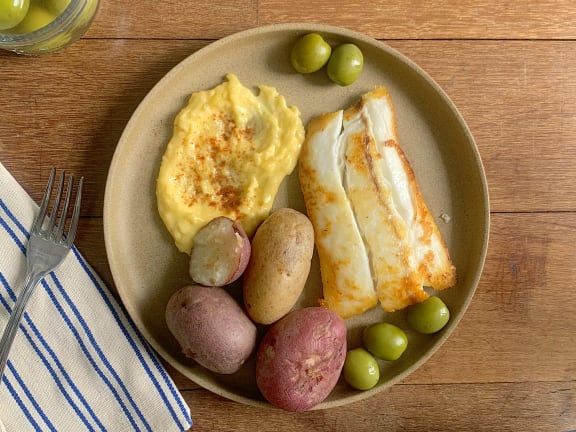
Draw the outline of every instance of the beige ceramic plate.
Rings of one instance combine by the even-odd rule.
[[[304,123],[317,114],[345,107],[376,85],[385,85],[389,89],[396,109],[400,142],[411,161],[424,196],[446,240],[458,272],[458,285],[440,294],[452,312],[451,322],[440,334],[424,337],[409,332],[409,348],[398,361],[382,365],[381,380],[375,389],[358,393],[340,382],[327,400],[317,408],[327,408],[345,404],[367,397],[394,384],[422,365],[452,332],[468,306],[480,277],[488,242],[489,208],[487,188],[479,154],[466,124],[444,92],[415,64],[380,42],[344,29],[308,24],[289,24],[252,29],[220,40],[193,54],[175,67],[146,96],[129,121],[117,147],[107,181],[104,211],[105,240],[110,266],[121,299],[140,331],[161,356],[183,374],[202,386],[222,396],[248,404],[266,406],[255,385],[252,361],[235,375],[221,376],[208,372],[182,356],[164,321],[164,310],[170,294],[188,282],[186,256],[178,252],[156,212],[155,183],[162,154],[171,135],[173,120],[192,92],[213,87],[221,83],[228,72],[234,72],[245,86],[253,87],[262,84],[276,87],[290,105],[295,105],[300,109]],[[318,31],[333,45],[346,41],[356,42],[365,55],[365,67],[359,80],[351,86],[343,88],[331,83],[322,71],[308,76],[293,72],[289,59],[290,48],[298,36],[311,31]],[[358,345],[361,326],[385,318],[406,328],[403,312],[386,315],[377,308],[348,322],[348,342],[351,347]],[[282,185],[275,205],[304,209],[295,172]],[[321,293],[317,261],[298,306],[315,305]],[[450,222],[443,221],[440,215],[449,215]]]

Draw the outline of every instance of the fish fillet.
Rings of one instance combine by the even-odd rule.
[[[307,213],[314,225],[315,241],[319,257],[324,297],[323,304],[343,316],[356,315],[377,305],[378,299],[374,290],[368,256],[362,236],[356,223],[352,208],[343,185],[344,166],[342,153],[344,141],[338,139],[341,131],[343,113],[340,111],[315,118],[308,126],[309,137],[301,152],[299,170],[300,183],[306,203]]]
[[[395,311],[426,299],[428,295],[424,287],[443,289],[455,285],[456,272],[441,234],[422,197],[412,169],[404,153],[398,144],[394,111],[388,91],[383,87],[379,87],[364,95],[359,102],[345,110],[320,116],[310,122],[300,160],[300,180],[307,210],[315,229],[323,283],[323,303],[343,317],[358,315],[379,303],[385,311]]]

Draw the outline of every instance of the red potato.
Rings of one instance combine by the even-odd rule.
[[[309,307],[291,312],[272,326],[264,337],[257,351],[256,366],[256,379],[258,387],[263,395],[271,404],[288,411],[298,412],[308,410],[323,401],[335,386],[338,380],[345,360],[347,348],[346,337],[347,332],[345,322],[333,311],[320,307]]]
[[[170,331],[178,341],[185,356],[194,359],[197,363],[214,372],[224,374],[229,374],[237,372],[254,350],[256,346],[257,329],[253,322],[249,319],[240,306],[227,291],[219,287],[208,287],[200,285],[190,285],[179,290],[170,297],[165,313],[166,322]]]
[[[194,282],[207,286],[223,286],[237,280],[243,273],[248,263],[251,251],[249,238],[240,224],[226,217],[222,216],[214,219],[199,230],[195,237],[190,259],[189,270],[190,275]]]

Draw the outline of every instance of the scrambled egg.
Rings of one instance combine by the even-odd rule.
[[[258,96],[242,85],[235,75],[227,74],[227,81],[210,90],[194,93],[175,119],[173,135],[162,158],[156,189],[157,203],[160,216],[181,252],[190,253],[195,235],[200,228],[217,216],[226,216],[239,222],[250,236],[258,226],[268,216],[281,182],[295,168],[304,138],[304,128],[297,108],[287,106],[284,98],[272,87],[260,86]]]

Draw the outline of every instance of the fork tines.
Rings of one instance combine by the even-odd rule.
[[[73,210],[72,215],[68,217],[70,203],[74,190],[74,176],[69,174],[64,202],[61,206],[62,195],[64,191],[65,175],[64,170],[60,175],[58,185],[55,192],[55,198],[47,220],[47,211],[53,192],[54,181],[56,172],[55,168],[51,168],[49,180],[40,206],[39,212],[34,222],[31,233],[40,235],[58,242],[65,244],[69,247],[72,245],[78,224],[83,183],[84,178],[81,177],[76,190]],[[66,225],[68,225],[68,231],[65,232]]]

